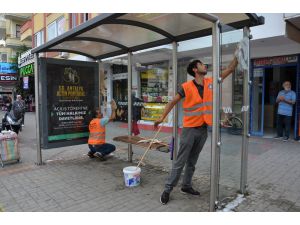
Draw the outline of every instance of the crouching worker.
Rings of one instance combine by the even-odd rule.
[[[115,112],[117,107],[116,108],[116,104],[114,100],[112,100],[111,103],[111,108],[112,112],[110,117],[103,117],[101,113],[100,109],[96,109],[95,114],[95,118],[90,122],[89,127],[89,132],[90,132],[88,141],[88,145],[90,150],[87,155],[91,158],[97,157],[98,158],[103,161],[105,160],[105,156],[115,151],[116,147],[112,144],[106,143],[105,140],[105,133],[106,129],[105,126],[110,122],[114,120],[116,116]]]

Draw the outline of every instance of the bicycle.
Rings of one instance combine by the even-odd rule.
[[[227,109],[227,110],[223,108],[223,113],[224,111],[225,116],[224,120],[221,120],[221,127],[226,128],[227,128],[228,132],[229,133],[235,135],[241,135],[243,130],[243,123],[241,119],[237,116],[236,117],[236,113],[234,113],[230,110]]]

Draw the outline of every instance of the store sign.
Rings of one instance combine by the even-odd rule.
[[[293,63],[297,63],[298,57],[294,55],[295,56],[282,56],[266,58],[256,59],[254,61],[254,66],[262,66],[279,65]]]
[[[264,69],[262,68],[255,68],[253,71],[253,76],[256,77],[263,77],[264,71]]]
[[[19,58],[18,56],[18,68],[20,68],[26,66],[26,65],[34,63],[34,56],[35,55],[31,54],[31,49],[29,50],[24,53],[23,52]]]
[[[29,77],[23,77],[23,88],[24,90],[29,89]]]
[[[128,79],[128,73],[120,73],[118,74],[113,74],[112,76],[112,80],[115,80]]]
[[[4,83],[17,81],[17,79],[16,74],[0,74],[0,83]]]
[[[28,65],[27,65],[20,68],[20,76],[23,77],[31,75],[35,74],[34,73],[34,65],[33,63]]]
[[[16,73],[16,69],[13,68],[17,65],[13,63],[10,63],[0,62],[0,73],[3,74],[12,74]]]

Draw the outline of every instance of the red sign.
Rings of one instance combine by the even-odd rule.
[[[16,82],[17,80],[16,74],[0,74],[0,83],[9,83]]]
[[[260,66],[277,65],[287,64],[292,63],[296,63],[298,59],[296,55],[292,55],[294,56],[284,56],[272,57],[257,59],[254,60],[254,65],[255,67]]]

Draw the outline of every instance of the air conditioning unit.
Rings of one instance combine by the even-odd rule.
[[[67,52],[60,52],[59,55],[61,58],[65,58],[65,59],[69,57],[69,53]]]

